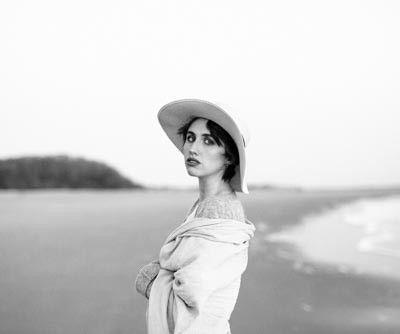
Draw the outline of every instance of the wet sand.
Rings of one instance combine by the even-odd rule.
[[[300,253],[307,259],[316,263],[336,265],[343,272],[352,272],[360,275],[365,274],[400,279],[400,196],[392,196],[378,199],[362,199],[341,205],[336,208],[317,215],[310,215],[302,219],[301,224],[273,233],[265,233],[265,240],[271,242],[285,242],[298,247]]]
[[[167,233],[181,221],[196,198],[195,192],[70,192],[0,193],[0,264],[2,274],[0,278],[0,330],[6,334],[87,333],[145,333],[144,319],[146,300],[136,293],[133,284],[138,269],[156,256]],[[238,302],[231,319],[232,333],[269,333],[278,334],[301,333],[307,334],[354,333],[400,333],[400,280],[373,277],[346,272],[336,266],[316,265],[303,259],[296,248],[286,244],[265,242],[264,234],[276,232],[300,222],[302,218],[359,198],[386,197],[390,192],[273,192],[259,190],[241,197],[248,216],[259,228],[250,249],[249,266],[244,276]]]

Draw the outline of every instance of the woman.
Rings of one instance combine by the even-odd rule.
[[[248,244],[255,230],[254,226],[246,217],[240,201],[236,195],[236,191],[248,193],[245,177],[245,146],[248,142],[248,136],[245,127],[239,125],[239,120],[215,104],[202,100],[186,99],[172,102],[162,107],[158,114],[159,122],[169,138],[183,154],[188,174],[198,178],[199,190],[199,197],[193,205],[184,222],[169,235],[161,249],[159,258],[141,269],[136,281],[136,289],[149,300],[147,312],[147,326],[149,334],[189,333],[230,334],[229,319],[237,300],[242,273],[246,270],[248,254]]]

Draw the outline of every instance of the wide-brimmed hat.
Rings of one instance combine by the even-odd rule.
[[[235,170],[235,174],[230,182],[232,188],[236,191],[249,194],[245,178],[246,160],[245,149],[249,142],[250,136],[249,131],[247,126],[237,113],[230,108],[222,108],[215,104],[204,100],[196,99],[183,99],[168,103],[161,108],[158,113],[158,119],[164,131],[177,148],[183,153],[184,140],[181,135],[177,133],[179,128],[193,118],[198,117],[211,120],[219,125],[231,136],[237,147],[239,155],[239,163]]]

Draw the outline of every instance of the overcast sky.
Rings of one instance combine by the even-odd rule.
[[[159,125],[156,116],[159,109],[165,103],[182,98],[201,98],[231,105],[243,114],[251,130],[251,138],[247,152],[247,176],[249,183],[261,182],[309,187],[389,185],[400,184],[400,2],[396,1],[190,1],[136,1],[132,0],[94,1],[17,1],[0,2],[0,159],[24,155],[68,154],[106,162],[134,180],[149,185],[197,185],[197,180],[187,175],[181,154],[169,141]]]

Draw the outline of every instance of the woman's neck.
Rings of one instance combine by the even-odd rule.
[[[199,200],[201,201],[209,197],[214,197],[230,195],[234,194],[234,191],[230,184],[222,180],[218,182],[205,182],[200,179],[199,180]]]

